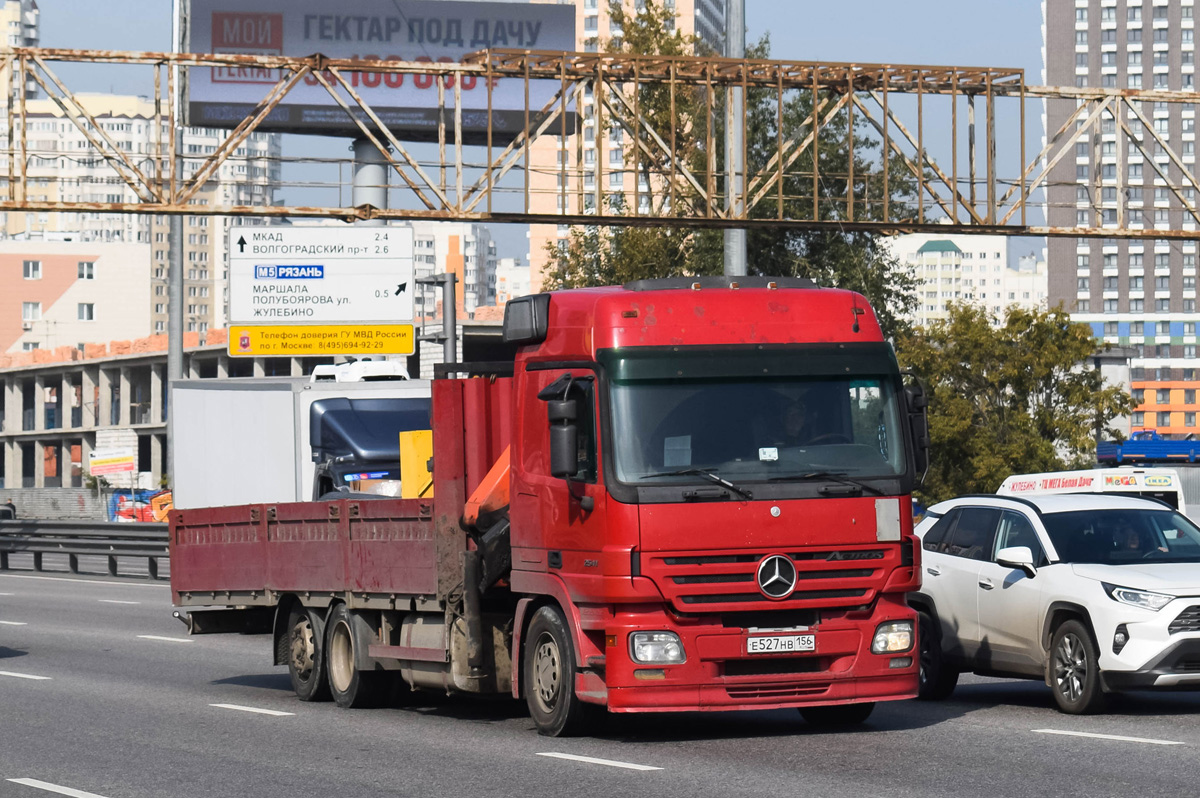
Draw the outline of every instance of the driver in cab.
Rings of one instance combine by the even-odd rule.
[[[776,444],[780,447],[794,447],[805,446],[829,431],[823,429],[813,408],[808,395],[802,394],[784,408],[781,427],[775,432]]]

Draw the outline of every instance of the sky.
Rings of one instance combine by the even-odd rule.
[[[772,58],[786,60],[1024,68],[1027,84],[1041,84],[1041,0],[749,0],[745,0],[748,44],[766,35],[770,37]],[[41,43],[42,47],[125,50],[170,50],[172,0],[38,0],[41,13]],[[68,86],[75,91],[123,91],[112,69],[65,68],[59,70]],[[497,230],[501,256],[524,256],[524,233]],[[1040,146],[1040,114],[1027,112],[1026,135],[1030,158]],[[344,157],[344,141],[321,140],[338,149],[331,157]]]

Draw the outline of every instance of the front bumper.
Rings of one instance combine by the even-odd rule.
[[[1200,690],[1200,639],[1194,638],[1176,642],[1137,671],[1101,671],[1102,686],[1106,691],[1115,692],[1142,689],[1189,690]]]
[[[1105,604],[1105,614],[1093,613],[1092,617],[1097,639],[1102,684],[1105,690],[1114,692],[1137,689],[1200,689],[1200,632],[1197,628],[1198,602],[1195,597],[1180,597],[1157,612],[1136,608]],[[1129,640],[1119,653],[1114,650],[1114,635],[1122,626]]]
[[[869,651],[876,626],[887,621],[910,620],[915,624],[915,613],[901,600],[881,597],[869,612],[823,612],[819,621],[805,630],[770,631],[756,630],[755,635],[810,633],[815,635],[815,651],[783,654],[748,654],[746,641],[752,632],[740,626],[724,626],[720,615],[677,619],[661,611],[618,613],[606,631],[605,678],[608,708],[615,712],[635,712],[758,709],[897,700],[915,697],[917,690],[917,652],[915,646],[907,652],[877,655]],[[628,638],[633,631],[668,630],[680,635],[688,661],[675,665],[655,665],[633,662],[628,653]]]

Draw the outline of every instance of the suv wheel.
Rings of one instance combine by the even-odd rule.
[[[1054,697],[1059,709],[1066,714],[1087,714],[1101,711],[1106,698],[1101,690],[1097,648],[1087,627],[1081,621],[1072,619],[1065,622],[1057,628],[1052,639],[1050,658],[1051,686]]]
[[[947,665],[942,655],[940,635],[937,630],[936,623],[928,613],[921,611],[918,615],[919,674],[919,688],[918,697],[923,700],[940,700],[948,697],[955,689],[959,675],[957,671]]]

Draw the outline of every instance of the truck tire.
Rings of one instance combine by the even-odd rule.
[[[918,698],[922,700],[939,700],[947,698],[954,691],[960,674],[944,660],[941,647],[941,640],[934,620],[928,613],[921,611],[918,616],[919,684]]]
[[[356,670],[357,649],[365,643],[356,636],[353,616],[354,611],[347,608],[345,604],[337,604],[331,612],[327,620],[326,660],[329,689],[335,703],[341,708],[362,708],[379,706],[387,700],[387,673]]]
[[[550,737],[569,736],[580,731],[584,714],[583,702],[575,694],[576,661],[572,637],[562,612],[555,606],[543,606],[536,611],[529,622],[524,639],[523,673],[524,689],[530,714],[540,735]]]
[[[838,728],[858,725],[866,721],[873,711],[875,703],[857,703],[855,704],[809,707],[800,708],[799,711],[805,721],[811,725],[828,728]]]
[[[303,701],[329,701],[330,695],[325,673],[325,657],[319,616],[312,610],[297,604],[290,610],[288,622],[288,666],[293,689],[298,698]]]

